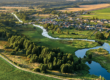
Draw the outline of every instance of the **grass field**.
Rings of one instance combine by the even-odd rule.
[[[10,64],[1,58],[0,59],[0,64],[1,62],[0,67],[0,80],[59,80],[57,79],[52,78],[39,75],[27,72],[20,70],[14,67]]]
[[[95,33],[92,37],[91,35],[95,32],[95,30],[91,31],[92,30],[81,30],[83,31],[72,29],[62,29],[63,34],[59,34],[55,31],[53,35],[51,30],[50,32],[49,30],[49,35],[56,37],[65,38],[70,38],[79,39],[77,38],[82,39],[95,39]],[[74,33],[78,35],[74,35],[70,33]],[[69,34],[65,34],[67,33],[68,30],[69,32]],[[90,38],[90,36],[91,36],[91,37]]]
[[[90,12],[92,12],[91,15],[81,15],[81,17],[85,17],[89,18],[87,17],[91,18],[96,17],[100,19],[110,19],[110,7],[108,8],[103,9],[92,11]]]
[[[110,5],[110,4],[95,4],[93,5],[82,5],[78,6],[81,8],[66,8],[62,10],[58,10],[64,12],[66,11],[69,12],[71,11],[75,12],[76,11],[80,11],[84,10],[87,11],[99,9],[109,7]]]
[[[36,30],[32,31],[34,30],[28,30],[22,31],[22,35],[23,34],[27,36],[33,41],[37,43],[39,45],[43,46],[47,46],[51,48],[58,48],[58,47],[63,51],[66,53],[73,53],[78,49],[83,48],[87,48],[96,46],[99,44],[95,43],[95,44],[91,46],[91,42],[83,41],[78,41],[80,42],[76,41],[71,41],[69,42],[65,40],[55,40],[49,39],[45,37],[44,37],[41,35],[42,31],[40,28],[36,28]],[[81,46],[78,46],[82,43],[84,42],[86,43]],[[76,46],[73,46],[74,42]]]

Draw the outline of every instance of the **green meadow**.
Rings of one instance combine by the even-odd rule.
[[[58,80],[60,79],[50,78],[52,77],[47,77],[36,74],[24,71],[21,70],[16,68],[4,60],[5,59],[0,58],[0,80]]]
[[[60,37],[60,38],[73,38],[73,39],[95,39],[95,34],[93,35],[92,34],[95,32],[95,30],[76,30],[76,29],[62,29],[61,31],[63,32],[63,34],[59,34],[59,33],[57,33],[57,31],[54,32],[54,34],[52,34],[52,31],[49,31],[49,35],[53,36],[53,37]],[[67,31],[69,31],[69,34],[67,34]],[[75,33],[75,34],[72,34],[72,33]],[[92,35],[92,36],[91,35]]]
[[[38,45],[43,46],[48,46],[50,48],[59,48],[66,53],[73,53],[77,50],[83,48],[88,48],[98,46],[99,44],[95,42],[83,41],[82,40],[80,41],[75,40],[75,41],[61,40],[57,40],[49,39],[43,36],[42,35],[42,30],[41,29],[36,27],[36,31],[35,29],[33,30],[29,30],[25,31],[27,30],[21,32],[22,34],[28,36],[28,38],[34,42]],[[89,33],[89,31],[88,31],[85,33],[83,34]],[[93,33],[92,31],[91,35]]]
[[[90,18],[97,17],[99,19],[110,19],[110,8],[106,8],[104,9],[103,9],[91,11],[91,14],[89,15],[82,15],[80,16],[86,18]]]

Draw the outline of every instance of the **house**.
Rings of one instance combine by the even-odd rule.
[[[94,22],[94,20],[89,21],[92,22]]]
[[[99,20],[96,22],[100,23],[102,21]]]
[[[104,21],[104,23],[108,23],[108,21]]]

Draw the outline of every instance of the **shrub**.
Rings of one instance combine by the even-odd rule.
[[[5,45],[4,46],[3,45],[4,49],[10,48],[9,47]]]
[[[19,47],[15,47],[15,49],[13,50],[18,51],[19,49]]]
[[[13,51],[9,54],[14,55],[17,53],[14,51]]]
[[[37,66],[37,68],[34,68],[33,71],[38,72],[40,72],[40,70]]]
[[[28,58],[31,58],[32,54],[30,54],[26,57]]]

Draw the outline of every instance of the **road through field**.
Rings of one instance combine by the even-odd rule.
[[[0,58],[2,58],[9,63],[15,67],[21,70],[32,73],[45,76],[54,78],[63,80],[67,80],[69,79],[61,78],[54,76],[49,75],[40,73],[38,72],[34,72],[30,70],[25,69],[18,66],[13,63],[1,55],[0,54]]]

